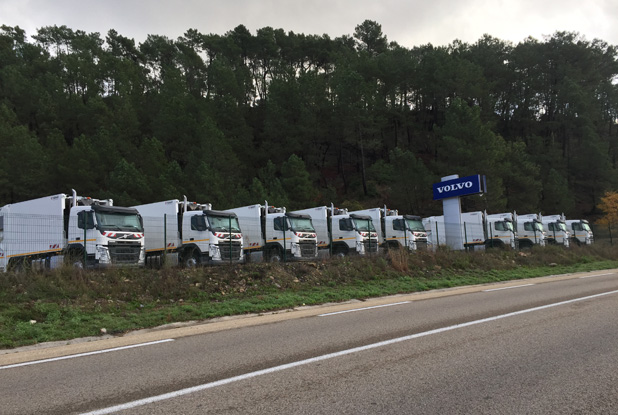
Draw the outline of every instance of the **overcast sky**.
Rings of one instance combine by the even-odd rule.
[[[597,38],[618,46],[618,0],[346,0],[62,0],[0,0],[0,25],[22,27],[28,36],[34,35],[39,27],[65,25],[71,29],[98,32],[103,39],[110,28],[122,35],[143,42],[148,34],[162,35],[174,39],[184,34],[187,29],[196,29],[202,33],[224,34],[241,24],[255,34],[257,29],[268,26],[290,32],[317,35],[327,34],[332,38],[353,34],[356,26],[368,19],[379,23],[386,38],[408,48],[430,43],[436,46],[446,46],[456,39],[473,44],[485,33],[499,39],[518,43],[530,36],[542,41],[544,36],[560,31],[578,32],[590,41]]]

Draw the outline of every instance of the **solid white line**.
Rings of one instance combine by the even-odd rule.
[[[328,313],[318,315],[318,317],[321,317],[334,315],[353,312],[385,307],[388,307],[398,305],[407,304],[411,302],[412,301],[405,301],[401,302],[393,303],[382,305],[373,306],[367,307],[354,309]]]
[[[88,356],[122,350],[152,345],[168,342],[174,341],[174,339],[167,339],[163,340],[155,341],[150,342],[126,346],[119,347],[96,351],[64,356],[60,357],[46,359],[3,366],[0,366],[0,370],[5,369],[13,368],[57,361],[80,357]]]
[[[531,286],[536,285],[532,283],[529,284],[525,284],[514,286],[505,287],[492,289],[483,290],[483,292],[489,292],[503,290],[515,288],[517,288]]]
[[[170,399],[251,378],[313,363],[394,344],[431,335],[445,332],[527,313],[600,297],[618,293],[618,290],[598,294],[574,299],[537,307],[464,323],[397,338],[328,354],[269,368],[221,380],[142,399],[85,413],[81,415],[104,415]]]
[[[603,276],[611,275],[615,275],[615,273],[605,273],[603,274],[598,274],[594,275],[584,276],[579,277],[580,279],[593,278]]]

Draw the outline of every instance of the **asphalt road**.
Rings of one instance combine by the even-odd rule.
[[[73,413],[168,414],[607,414],[618,411],[618,269],[439,291],[303,309],[261,316],[227,319],[177,329],[150,331],[114,339],[27,350],[0,355],[0,414],[69,414]]]

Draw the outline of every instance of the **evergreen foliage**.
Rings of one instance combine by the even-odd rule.
[[[152,34],[140,45],[111,29],[105,37],[64,26],[42,27],[29,39],[20,27],[0,26],[0,205],[77,189],[81,195],[114,199],[116,205],[129,205],[183,197],[224,209],[262,202],[298,209],[333,203],[369,207],[387,205],[402,212],[429,216],[440,212],[440,205],[432,201],[431,184],[448,174],[487,174],[489,194],[464,200],[464,209],[511,210],[588,217],[600,216],[599,202],[606,191],[618,188],[618,64],[616,47],[598,39],[590,41],[576,33],[558,32],[541,40],[529,38],[516,45],[486,35],[473,44],[456,41],[446,46],[421,45],[409,49],[387,39],[378,23],[366,19],[350,35],[332,39],[326,35],[304,35],[264,26],[254,34],[241,25],[223,35],[203,34],[192,28],[176,40]]]

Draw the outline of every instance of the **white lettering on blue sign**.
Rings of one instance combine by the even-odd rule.
[[[472,188],[473,184],[470,180],[467,182],[461,183],[457,183],[445,186],[440,187],[436,187],[439,193],[448,192],[456,190],[461,190],[465,188]]]
[[[474,176],[469,176],[446,181],[439,183],[433,185],[434,200],[435,200],[481,193],[484,193],[484,186],[482,186],[480,174]]]

